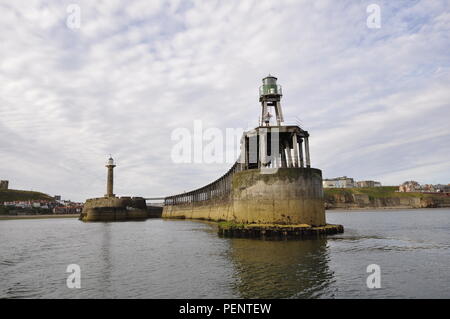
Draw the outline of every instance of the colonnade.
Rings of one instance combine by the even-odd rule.
[[[282,132],[276,127],[261,127],[243,134],[241,141],[241,155],[238,161],[230,168],[228,172],[215,181],[203,187],[189,192],[167,197],[164,200],[164,205],[173,205],[190,204],[196,202],[200,202],[223,197],[230,194],[232,186],[232,178],[235,173],[244,170],[258,168],[310,168],[309,137],[308,132],[304,131],[297,127],[290,127]]]
[[[241,156],[240,161],[244,169],[261,168],[265,167],[276,168],[310,168],[309,136],[307,132],[278,132],[276,128],[264,128],[260,127],[260,129],[245,133],[241,141]]]

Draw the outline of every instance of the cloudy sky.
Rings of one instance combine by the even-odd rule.
[[[123,195],[161,196],[190,190],[213,180],[228,169],[230,163],[173,163],[170,153],[176,143],[170,136],[178,128],[193,130],[194,120],[201,120],[204,128],[246,128],[256,125],[259,116],[258,88],[263,77],[270,73],[276,75],[283,88],[282,106],[287,122],[299,122],[311,135],[311,156],[313,166],[322,169],[324,177],[350,176],[356,179],[376,179],[385,184],[396,184],[412,179],[425,183],[450,183],[450,0],[363,1],[354,0],[288,1],[156,1],[16,1],[0,0],[0,179],[9,179],[11,188],[37,190],[77,201],[105,194],[105,162],[111,153],[117,162],[115,193]],[[372,2],[380,6],[381,28],[367,28],[367,9]],[[227,151],[234,149],[232,143],[227,143]]]

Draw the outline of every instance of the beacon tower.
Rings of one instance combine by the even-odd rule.
[[[269,108],[273,108],[275,112],[277,125],[279,126],[283,124],[284,121],[280,102],[282,95],[282,91],[281,86],[277,84],[277,78],[269,74],[269,75],[262,80],[263,84],[259,89],[260,93],[259,101],[261,102],[262,108],[260,126],[270,126],[270,119],[272,116],[270,112]]]
[[[113,192],[113,170],[116,166],[112,157],[110,156],[106,165],[105,165],[107,168],[107,192],[105,195],[105,197],[115,197],[115,195]]]
[[[262,80],[263,84],[259,89],[259,100],[261,103],[261,119],[258,127],[244,133],[241,139],[241,156],[239,161],[243,170],[262,168],[310,168],[309,133],[298,126],[294,125],[284,125],[284,120],[281,105],[282,90],[281,86],[277,84],[277,78],[270,74]],[[275,112],[276,123],[271,122],[272,115],[271,110]]]
[[[321,170],[311,167],[309,147],[309,133],[300,126],[285,124],[281,105],[282,89],[274,76],[270,75],[262,79],[262,84],[259,88],[259,100],[261,107],[260,119],[258,126],[243,133],[240,145],[240,156],[231,168],[223,175],[211,183],[194,190],[165,198],[162,217],[202,219],[231,222],[241,224],[265,225],[269,229],[274,225],[286,227],[288,233],[291,226],[311,225],[307,227],[320,227],[326,225]],[[340,228],[332,227],[331,232],[340,231]]]

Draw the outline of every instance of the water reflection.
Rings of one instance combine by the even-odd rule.
[[[346,225],[345,234],[317,240],[301,241],[268,241],[220,238],[213,226],[191,221],[151,220],[144,222],[102,223],[82,223],[75,219],[12,220],[0,222],[0,298],[265,298],[448,298],[450,294],[450,209],[421,209],[405,211],[348,212],[334,212],[327,215],[328,222]],[[366,285],[366,266],[373,263],[380,265],[382,272],[382,289],[368,289]],[[81,268],[81,289],[70,289],[66,287],[67,264],[78,263]]]
[[[239,296],[243,298],[318,298],[333,281],[333,274],[328,265],[329,256],[326,239],[295,241],[268,241],[236,238],[230,240],[231,247],[230,255],[236,268],[236,279],[235,288]]]
[[[100,230],[101,232],[101,240],[98,252],[99,254],[99,266],[100,280],[98,283],[102,288],[103,298],[111,298],[114,294],[112,287],[112,272],[111,243],[111,223],[102,223]]]

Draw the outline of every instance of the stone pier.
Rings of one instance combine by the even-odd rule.
[[[141,197],[116,197],[113,191],[113,170],[116,166],[112,157],[110,157],[106,165],[107,171],[107,192],[104,197],[97,198],[93,198],[86,200],[81,213],[79,219],[86,222],[99,221],[114,221],[137,220],[141,220],[153,217],[157,214],[159,209],[156,207],[149,210],[147,207],[145,199]]]
[[[201,188],[182,194],[166,197],[162,216],[166,218],[179,218],[202,219],[220,222],[219,231],[222,235],[250,234],[254,237],[280,234],[288,238],[298,238],[307,237],[311,234],[318,235],[333,234],[343,232],[342,225],[326,225],[321,170],[311,167],[309,144],[309,133],[296,125],[285,125],[280,103],[282,92],[276,78],[270,75],[263,79],[263,84],[260,88],[260,99],[262,110],[259,126],[244,133],[241,139],[241,150],[239,158],[229,171],[215,181]],[[271,124],[270,108],[274,109],[276,122]]]

